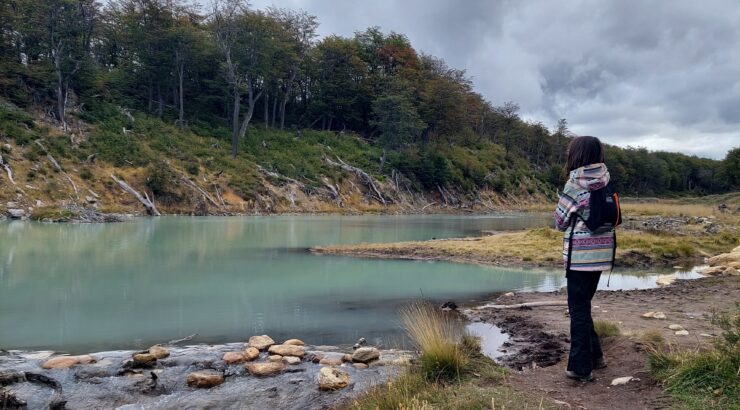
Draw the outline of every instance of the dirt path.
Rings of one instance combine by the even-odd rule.
[[[537,307],[529,309],[505,310],[480,309],[465,311],[472,319],[497,324],[512,337],[505,347],[507,354],[502,361],[514,370],[509,381],[518,390],[541,393],[566,408],[601,409],[658,409],[671,407],[671,400],[663,394],[661,385],[650,377],[646,363],[647,356],[641,338],[647,332],[659,332],[668,343],[684,349],[690,349],[709,344],[720,331],[708,321],[713,311],[728,311],[740,298],[740,277],[716,277],[697,280],[679,281],[668,287],[644,290],[624,291],[599,291],[594,299],[593,314],[595,319],[618,323],[622,335],[603,340],[607,369],[595,371],[596,381],[592,383],[580,383],[564,378],[568,347],[569,318],[565,306]],[[525,293],[499,297],[495,303],[507,304],[551,300],[565,300],[566,292],[560,291],[548,293]],[[624,385],[610,386],[613,378],[631,376],[637,379]],[[645,319],[642,314],[651,311],[665,312],[666,319]],[[682,325],[690,334],[681,336],[667,328],[672,324]]]

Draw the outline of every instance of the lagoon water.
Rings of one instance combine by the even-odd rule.
[[[269,334],[274,338],[299,337],[313,344],[351,344],[360,337],[385,346],[405,344],[396,315],[401,305],[420,298],[442,301],[470,302],[499,291],[556,289],[565,283],[561,271],[526,270],[452,263],[369,259],[312,255],[306,249],[312,246],[342,243],[384,242],[479,235],[485,232],[545,226],[550,222],[549,216],[507,214],[479,216],[280,216],[258,217],[181,217],[141,218],[119,224],[54,224],[7,222],[0,224],[0,349],[49,349],[74,353],[146,346],[198,333],[193,342],[218,342],[241,341],[255,334]],[[651,287],[654,283],[655,275],[636,272],[613,275],[611,289]]]

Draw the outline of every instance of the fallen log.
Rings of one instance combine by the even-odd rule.
[[[110,177],[125,191],[135,196],[137,200],[143,204],[147,212],[151,216],[159,216],[161,215],[152,201],[148,197],[145,192],[143,196],[124,181],[118,179],[113,175]]]
[[[533,307],[554,306],[567,306],[567,301],[539,301],[537,302],[531,302],[515,304],[505,305],[489,304],[481,306],[475,309],[510,309],[529,308]]]
[[[380,191],[375,183],[374,178],[361,169],[350,165],[345,162],[338,157],[337,156],[338,163],[325,156],[324,157],[324,161],[330,165],[339,167],[346,171],[351,172],[356,174],[365,185],[369,187],[379,201],[385,206],[387,205],[387,202]]]

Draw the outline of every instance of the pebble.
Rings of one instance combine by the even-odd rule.
[[[686,329],[682,326],[678,324],[672,324],[667,327],[671,330],[678,331],[684,330]]]
[[[686,330],[680,330],[675,332],[675,335],[684,336],[689,335],[689,332]]]
[[[267,357],[268,362],[282,362],[283,356],[279,355],[271,355]]]
[[[305,342],[299,339],[290,339],[283,342],[283,345],[290,345],[301,346],[305,346]]]
[[[246,361],[246,358],[243,352],[228,352],[223,355],[223,361],[228,365],[241,363]]]
[[[155,356],[149,353],[139,353],[133,355],[133,361],[134,365],[139,366],[151,365],[155,363],[157,359]]]

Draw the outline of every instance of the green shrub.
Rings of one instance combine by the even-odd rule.
[[[93,175],[89,168],[85,167],[87,168],[82,168],[82,169],[79,174],[80,178],[84,179],[85,180],[91,180],[93,176]]]
[[[190,175],[194,175],[195,176],[199,175],[199,166],[195,163],[188,163],[186,166],[186,170]]]
[[[140,166],[149,162],[151,158],[142,148],[141,144],[133,134],[123,135],[120,129],[116,132],[104,130],[100,130],[90,133],[87,143],[86,150],[90,154],[97,153],[99,158],[116,166],[121,167],[131,165],[136,166]]]
[[[177,175],[165,161],[157,161],[149,167],[146,183],[147,187],[158,199],[168,201],[177,197],[177,189],[178,185],[177,180]]]

